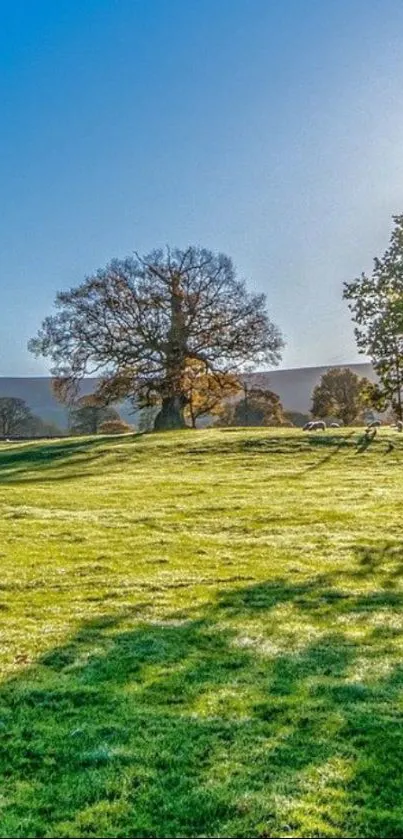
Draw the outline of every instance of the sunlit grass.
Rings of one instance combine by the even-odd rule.
[[[401,837],[403,833],[403,672],[402,521],[403,435],[382,430],[369,444],[358,429],[314,435],[292,430],[222,430],[0,446],[0,597],[2,685],[0,692],[0,737],[1,741],[0,836],[222,837]]]

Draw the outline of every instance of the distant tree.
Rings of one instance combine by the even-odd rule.
[[[121,421],[119,413],[113,408],[102,403],[99,396],[93,395],[84,396],[77,400],[70,412],[70,431],[74,434],[88,435],[97,434],[102,424],[108,421]]]
[[[134,428],[130,425],[124,421],[120,419],[113,420],[108,420],[103,422],[98,429],[99,433],[104,434],[121,434],[133,432]]]
[[[245,420],[244,425],[247,426],[254,423],[249,422],[249,412],[250,400],[256,398],[257,393],[266,393],[271,394],[272,392],[268,386],[267,373],[252,373],[253,367],[252,365],[246,365],[243,371],[237,375],[241,393],[244,395],[242,400],[243,404],[242,412]],[[278,398],[276,394],[272,395]]]
[[[189,359],[184,373],[183,386],[187,401],[184,415],[189,418],[192,427],[196,428],[197,419],[208,414],[213,416],[219,414],[224,399],[231,397],[238,393],[241,386],[236,376],[230,373],[211,372],[205,363],[193,359]]]
[[[23,425],[32,419],[32,414],[25,401],[19,398],[11,397],[0,397],[0,435],[4,437],[22,434]]]
[[[343,297],[349,301],[349,308],[356,326],[355,335],[359,351],[370,356],[379,381],[371,390],[373,406],[382,411],[391,406],[398,420],[403,420],[403,214],[393,217],[394,224],[389,247],[381,259],[375,257],[373,270],[370,278],[364,273],[354,281],[344,284]]]
[[[79,381],[74,381],[71,377],[65,376],[55,376],[51,382],[51,389],[56,399],[66,408],[68,420],[68,428],[70,429],[74,421],[73,419],[73,415],[76,404],[79,400]]]
[[[151,432],[154,428],[155,419],[159,411],[159,406],[146,406],[140,410],[139,414],[138,423],[138,430],[143,433],[147,432]]]
[[[269,390],[265,390],[260,388],[249,388],[246,396],[233,404],[227,404],[219,419],[217,424],[221,425],[246,426],[278,426],[284,424],[284,416],[281,402],[278,395]]]
[[[188,359],[204,363],[211,373],[223,374],[236,372],[248,361],[256,365],[278,362],[283,344],[280,332],[268,318],[264,295],[249,294],[243,280],[238,279],[230,258],[196,247],[185,250],[155,251],[143,258],[138,256],[112,262],[76,288],[58,294],[56,302],[59,312],[45,320],[37,336],[29,345],[34,354],[49,357],[53,363],[52,373],[73,388],[85,375],[99,373],[104,379],[98,391],[112,401],[129,398],[139,407],[160,404],[160,410],[155,420],[156,429],[179,428],[185,425],[184,410],[188,402],[184,382]]]
[[[27,419],[21,423],[19,434],[28,437],[58,437],[65,436],[65,432],[55,423],[51,421],[48,421],[37,415],[32,414]]]
[[[334,368],[323,374],[320,384],[315,387],[312,396],[312,415],[317,418],[324,419],[330,418],[341,421],[345,425],[349,425],[360,417],[368,404],[369,396],[372,386],[368,379],[359,377],[350,368]]]

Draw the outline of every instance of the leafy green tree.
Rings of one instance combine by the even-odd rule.
[[[398,420],[403,420],[403,214],[393,217],[394,225],[389,246],[382,258],[375,258],[371,277],[362,272],[360,277],[344,285],[343,297],[347,300],[355,325],[355,335],[359,351],[370,356],[379,381],[371,390],[372,404],[379,410],[385,410],[391,406]]]
[[[53,364],[52,374],[74,389],[85,375],[100,375],[104,379],[98,391],[108,402],[130,398],[137,407],[159,404],[160,410],[155,420],[157,430],[185,426],[184,412],[188,400],[184,382],[188,359],[204,363],[211,373],[223,374],[236,372],[249,361],[255,366],[278,362],[283,344],[280,332],[267,316],[265,296],[249,293],[243,280],[238,278],[232,262],[227,256],[196,247],[183,250],[155,251],[143,258],[138,256],[114,261],[88,278],[80,286],[58,294],[56,302],[59,312],[45,319],[37,337],[28,344],[35,354],[50,358]]]
[[[317,418],[324,419],[331,418],[339,420],[345,425],[349,425],[362,416],[365,409],[368,404],[369,395],[372,391],[372,386],[368,379],[356,375],[349,367],[332,369],[323,374],[320,384],[315,387],[312,397],[312,415]]]

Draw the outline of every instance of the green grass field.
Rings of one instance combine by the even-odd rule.
[[[371,443],[356,429],[319,434],[261,429],[187,432],[117,438],[96,438],[0,447],[1,559],[0,598],[1,638],[0,740],[1,746],[0,835],[10,837],[403,837],[403,534],[403,435],[382,430]]]

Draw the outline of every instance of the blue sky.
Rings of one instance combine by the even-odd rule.
[[[47,371],[46,363],[31,357],[25,345],[51,310],[56,290],[74,285],[111,258],[169,243],[179,247],[194,243],[229,253],[251,288],[266,292],[270,314],[284,332],[287,342],[282,367],[348,362],[357,359],[351,322],[341,296],[342,282],[371,267],[372,257],[387,247],[393,213],[403,212],[403,2],[397,0],[59,0],[0,0],[0,183],[2,211],[0,229],[0,375],[41,375]]]

